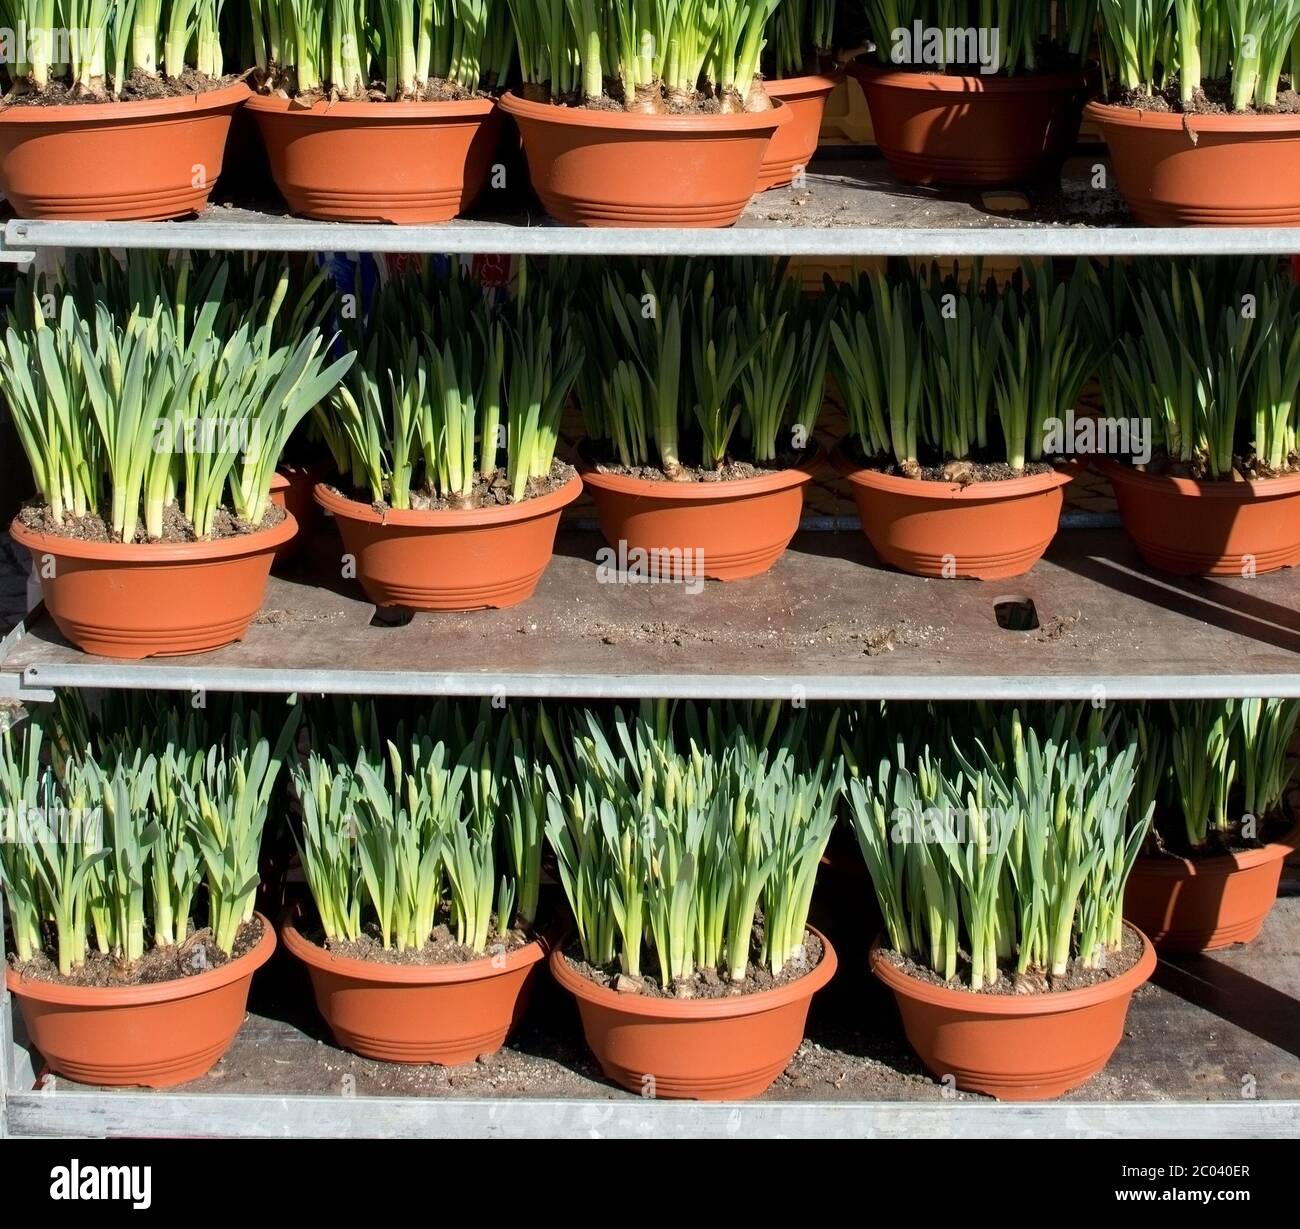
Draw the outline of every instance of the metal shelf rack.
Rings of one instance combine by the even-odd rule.
[[[511,611],[383,625],[353,587],[323,581],[328,567],[273,581],[263,612],[245,643],[206,657],[126,664],[88,658],[65,645],[39,608],[0,645],[0,698],[40,701],[58,686],[426,694],[506,694],[514,697],[900,699],[1126,699],[1300,694],[1300,575],[1289,573],[1246,581],[1177,581],[1148,574],[1118,532],[1067,531],[1032,576],[1006,584],[923,582],[876,568],[859,533],[802,536],[770,577],[691,595],[676,586],[597,585],[592,535],[568,532],[534,602]],[[764,193],[733,230],[579,230],[555,225],[518,204],[440,226],[331,225],[297,221],[274,211],[219,206],[186,223],[6,222],[0,232],[0,261],[23,264],[50,248],[614,255],[793,256],[829,263],[880,256],[968,257],[1293,254],[1300,251],[1300,233],[1283,229],[1147,230],[1128,225],[1117,199],[1088,185],[1096,158],[1082,158],[1050,202],[1029,197],[1024,219],[993,213],[979,196],[946,197],[896,184],[878,161],[820,164],[800,187]],[[326,1089],[229,1095],[207,1087],[162,1094],[99,1091],[62,1084],[46,1092],[11,1003],[0,999],[0,1135],[219,1135],[558,1136],[764,1135],[1014,1137],[1069,1135],[1172,1137],[1295,1135],[1300,1128],[1300,1100],[1199,1099],[1191,1075],[1158,1097],[1008,1106],[964,1099],[844,1101],[775,1099],[734,1106],[678,1104],[604,1095],[559,1099],[340,1096]],[[994,608],[1003,599],[1034,601],[1041,626],[1032,632],[1003,631]],[[1295,977],[1273,972],[1264,1000],[1273,1013],[1298,1010]],[[1300,910],[1291,907],[1278,921],[1291,951]]]

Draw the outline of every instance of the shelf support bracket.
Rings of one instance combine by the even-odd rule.
[[[26,267],[36,259],[36,249],[26,245],[22,230],[22,223],[17,221],[8,221],[0,234],[0,264],[9,264]]]

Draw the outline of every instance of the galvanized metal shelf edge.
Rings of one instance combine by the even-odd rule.
[[[1055,227],[892,228],[878,225],[817,228],[749,226],[718,230],[646,229],[604,229],[464,223],[430,226],[312,223],[266,215],[262,220],[234,223],[208,221],[160,223],[11,220],[5,224],[3,245],[13,261],[43,248],[90,248],[194,250],[409,253],[622,256],[685,255],[722,257],[738,255],[834,257],[932,256],[936,257],[1083,256],[1289,255],[1300,251],[1300,233],[1284,228],[1178,230],[1174,229]]]
[[[349,1137],[518,1139],[539,1138],[741,1138],[804,1137],[852,1139],[877,1138],[1278,1138],[1300,1134],[1300,1102],[967,1104],[759,1102],[721,1104],[633,1100],[624,1101],[298,1097],[73,1092],[10,1094],[7,1107],[10,1135],[167,1137],[171,1136],[345,1138]]]

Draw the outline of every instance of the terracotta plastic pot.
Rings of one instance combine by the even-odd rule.
[[[1176,575],[1235,576],[1266,573],[1300,564],[1300,475],[1251,482],[1203,481],[1147,474],[1113,461],[1101,459],[1095,463],[1112,484],[1125,530],[1144,559],[1153,567]]]
[[[1119,1044],[1132,995],[1154,973],[1157,955],[1144,935],[1144,950],[1136,965],[1120,976],[1096,986],[1054,994],[1020,995],[988,995],[932,984],[909,976],[883,957],[883,937],[874,943],[870,958],[873,973],[892,990],[898,1005],[907,1039],[927,1069],[939,1080],[951,1076],[960,1090],[981,1093],[1006,1101],[1035,1101],[1060,1096],[1102,1070]]]
[[[1144,111],[1094,102],[1086,107],[1087,118],[1101,126],[1111,153],[1117,185],[1136,220],[1149,226],[1300,226],[1300,115],[1187,115]]]
[[[839,76],[823,75],[811,75],[763,81],[768,96],[782,103],[788,112],[788,121],[777,128],[764,155],[757,185],[759,191],[790,184],[799,169],[807,167],[817,152],[827,99],[839,82]]]
[[[1193,861],[1169,855],[1138,858],[1129,880],[1125,897],[1125,919],[1148,935],[1158,950],[1171,953],[1191,953],[1214,950],[1255,940],[1277,899],[1283,864],[1300,846],[1300,823],[1278,841],[1256,850]]]
[[[494,101],[487,99],[441,102],[321,102],[306,108],[284,98],[257,95],[247,103],[259,125],[277,186],[293,214],[319,220],[421,224],[450,220],[469,208],[487,183],[497,145],[500,122]]]
[[[162,220],[182,217],[205,208],[221,172],[232,116],[251,93],[242,81],[205,93],[157,100],[50,106],[10,106],[0,111],[0,187],[18,217],[34,219],[115,220]]]
[[[297,525],[296,534],[276,549],[273,566],[287,565],[300,558],[322,520],[321,510],[314,497],[315,486],[326,476],[327,468],[324,464],[308,465],[281,465],[272,480],[271,502],[291,513]]]
[[[800,525],[806,488],[822,459],[819,453],[799,467],[740,481],[711,483],[656,481],[598,471],[586,465],[580,466],[583,480],[594,500],[601,532],[614,552],[626,551],[629,562],[643,560],[650,575],[664,579],[699,579],[702,559],[703,577],[729,582],[768,572],[786,550]]]
[[[499,1050],[523,1014],[532,981],[550,947],[540,938],[507,955],[460,964],[432,965],[388,965],[335,956],[304,938],[289,919],[281,925],[285,948],[308,966],[317,1007],[339,1045],[367,1057],[390,1062],[455,1066]]]
[[[134,544],[87,542],[33,532],[15,520],[10,531],[15,541],[29,550],[41,583],[45,606],[64,638],[91,654],[133,660],[214,650],[242,639],[263,602],[274,552],[297,531],[291,514],[279,525],[250,534],[216,540],[174,544]]]
[[[560,947],[551,953],[550,966],[554,978],[576,998],[585,1038],[606,1076],[626,1089],[660,1098],[708,1100],[732,1100],[759,1096],[785,1069],[802,1042],[812,996],[829,982],[838,967],[834,949],[820,932],[812,931],[823,942],[824,956],[815,970],[777,990],[717,999],[677,1000],[625,994],[600,986],[573,970]]]
[[[1077,140],[1089,89],[1089,73],[1082,71],[1014,77],[958,76],[853,65],[850,70],[861,84],[870,110],[875,138],[893,173],[905,183],[987,187],[1028,183],[1057,174]]]
[[[317,502],[336,519],[346,552],[356,559],[356,574],[369,600],[379,607],[397,606],[415,610],[449,612],[511,607],[531,597],[551,559],[562,510],[581,496],[582,482],[576,476],[560,490],[518,504],[467,511],[376,511],[372,506],[344,498],[323,483],[315,488]]]
[[[270,921],[258,914],[264,932],[252,951],[219,967],[193,976],[155,984],[121,987],[69,986],[21,978],[13,968],[6,970],[6,986],[18,1003],[27,1034],[52,1071],[80,1083],[107,1086],[171,1087],[198,1078],[211,1069],[232,1044],[243,1022],[253,974],[269,960],[277,943]]]
[[[499,104],[517,122],[527,157],[532,184],[548,214],[565,224],[610,227],[722,227],[734,224],[754,194],[770,138],[789,117],[784,105],[760,114],[655,116],[574,108],[533,102],[507,92]]]
[[[1002,482],[975,483],[969,486],[909,479],[860,468],[838,449],[831,459],[837,470],[849,481],[867,537],[883,562],[913,575],[948,578],[1004,579],[1026,574],[1042,558],[1058,530],[1064,502],[1064,489],[1072,480],[1070,473],[1054,472]]]

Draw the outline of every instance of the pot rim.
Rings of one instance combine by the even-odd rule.
[[[1172,878],[1217,878],[1252,869],[1288,858],[1300,848],[1300,818],[1281,836],[1257,849],[1246,850],[1239,853],[1228,853],[1204,859],[1191,859],[1178,854],[1140,855],[1136,863],[1147,877]]]
[[[1203,132],[1233,134],[1266,134],[1293,133],[1300,136],[1300,115],[1251,114],[1191,115],[1181,113],[1146,111],[1123,107],[1100,100],[1091,100],[1084,111],[1088,119],[1115,126],[1165,132]]]
[[[499,98],[500,109],[517,118],[573,127],[665,135],[693,135],[708,136],[771,132],[790,120],[790,112],[783,102],[776,98],[773,110],[755,113],[680,115],[647,115],[625,112],[609,112],[537,102],[520,97],[508,90]]]
[[[521,522],[557,513],[581,497],[583,489],[581,475],[574,475],[562,488],[537,498],[502,506],[474,509],[419,510],[412,509],[378,512],[371,505],[347,498],[331,490],[328,482],[318,482],[314,489],[314,498],[321,507],[335,516],[374,525],[441,530],[470,529]]]
[[[821,94],[827,95],[846,79],[845,74],[842,70],[834,73],[822,73],[806,74],[790,77],[776,77],[762,80],[761,84],[772,99],[784,101],[789,97],[803,97]]]
[[[0,125],[29,125],[53,127],[88,127],[104,121],[127,121],[157,118],[188,118],[197,113],[238,106],[251,98],[253,92],[242,78],[226,86],[198,93],[166,98],[47,106],[6,106],[0,110]]]
[[[497,107],[493,98],[480,98],[440,101],[390,100],[379,101],[359,100],[320,100],[309,106],[297,105],[296,100],[281,96],[252,93],[245,104],[250,111],[299,118],[328,118],[404,121],[414,119],[458,118],[490,115]]]
[[[281,920],[281,937],[286,950],[312,969],[376,985],[417,986],[460,984],[480,981],[508,974],[533,965],[545,958],[551,948],[546,934],[540,934],[523,947],[507,954],[503,963],[496,963],[497,957],[489,955],[477,960],[462,963],[429,965],[392,965],[333,955],[304,937],[294,923],[297,910],[290,909]]]
[[[922,981],[903,972],[883,957],[886,935],[882,932],[873,943],[868,956],[872,972],[896,994],[959,1014],[1003,1017],[1054,1016],[1092,1007],[1130,995],[1150,978],[1157,965],[1156,951],[1149,938],[1130,922],[1123,923],[1143,940],[1143,951],[1137,962],[1120,976],[1095,985],[1058,993],[1019,995],[991,995],[952,989]]]
[[[11,524],[10,533],[14,540],[33,552],[74,559],[129,565],[213,562],[238,558],[270,551],[294,537],[299,529],[295,518],[287,510],[280,524],[247,534],[212,540],[178,543],[142,543],[86,542],[56,535],[43,534],[29,529],[17,518]]]
[[[598,471],[588,460],[580,455],[577,462],[579,476],[587,486],[603,491],[671,504],[699,503],[715,504],[775,493],[810,483],[826,458],[819,445],[796,466],[751,478],[711,483],[656,480]]]
[[[1063,71],[1010,77],[976,75],[960,76],[856,63],[850,63],[847,70],[862,84],[873,84],[892,89],[921,91],[948,94],[984,94],[1003,96],[1051,92],[1067,89],[1088,88],[1091,74],[1087,66]]]
[[[553,976],[560,985],[576,997],[602,1009],[666,1023],[693,1021],[733,1019],[763,1014],[812,997],[830,981],[839,965],[835,950],[824,934],[809,924],[806,929],[818,938],[823,946],[823,956],[817,967],[798,979],[782,987],[747,995],[707,1000],[681,1000],[628,995],[600,986],[572,970],[564,954],[564,942],[557,943],[550,953],[549,964]]]
[[[1108,458],[1094,458],[1093,463],[1102,474],[1113,481],[1144,489],[1154,494],[1175,495],[1192,498],[1214,499],[1235,503],[1276,498],[1300,493],[1300,473],[1273,478],[1250,480],[1239,482],[1224,480],[1198,480],[1167,475],[1154,475],[1142,472]]]
[[[53,1005],[73,1007],[89,1010],[157,1005],[196,997],[225,987],[252,975],[269,960],[277,945],[275,928],[261,912],[254,915],[262,924],[262,935],[251,951],[219,967],[197,975],[153,984],[115,987],[73,986],[22,978],[13,968],[6,968],[6,986],[17,997]]]
[[[844,454],[838,445],[831,456],[831,463],[839,474],[855,485],[934,502],[987,503],[1030,496],[1065,487],[1074,481],[1074,474],[1060,470],[998,482],[978,482],[965,486],[954,483],[915,480],[863,468]]]

